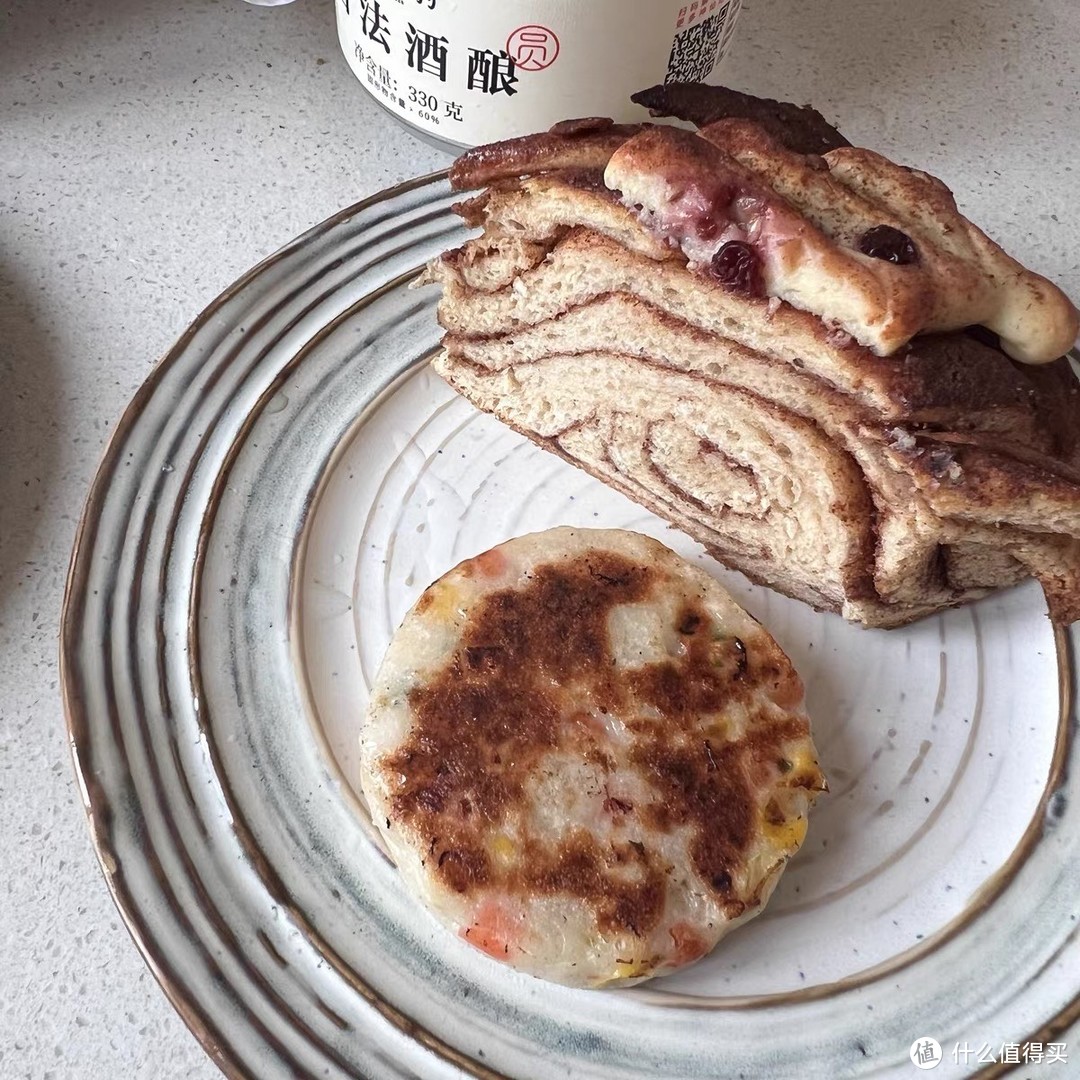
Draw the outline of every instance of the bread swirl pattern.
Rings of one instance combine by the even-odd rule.
[[[440,316],[448,335],[435,368],[470,400],[649,507],[700,540],[723,561],[793,596],[871,626],[895,626],[1034,575],[1044,584],[1054,617],[1070,622],[1080,614],[1080,394],[1065,359],[1038,367],[1014,363],[997,348],[966,333],[922,334],[887,357],[777,297],[748,295],[701,274],[684,250],[662,243],[640,214],[597,184],[596,173],[557,171],[529,177],[528,162],[517,158],[520,180],[500,183],[468,208],[485,236],[437,262],[428,273],[444,287]],[[724,129],[735,156],[791,153],[739,120]],[[841,215],[827,225],[837,235],[847,218]],[[815,229],[809,195],[803,217]],[[893,219],[914,231],[910,214]]]

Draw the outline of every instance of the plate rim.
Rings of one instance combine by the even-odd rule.
[[[986,913],[1019,872],[1038,845],[1043,829],[1047,808],[1065,773],[1072,737],[1071,714],[1077,691],[1077,674],[1073,661],[1068,627],[1050,620],[1056,663],[1058,698],[1054,741],[1041,792],[1025,828],[1000,865],[983,880],[967,905],[924,940],[882,961],[840,978],[806,987],[757,994],[735,995],[716,1002],[692,993],[670,993],[655,989],[655,981],[633,988],[633,993],[649,997],[649,1003],[659,1008],[750,1010],[815,1001],[856,989],[903,970],[948,943]],[[430,357],[430,353],[398,372],[354,420],[327,462],[310,495],[307,522],[295,541],[291,558],[289,611],[290,635],[298,662],[303,660],[308,648],[303,629],[302,600],[305,563],[309,555],[310,527],[330,484],[334,465],[345,455],[369,417],[391,393],[419,372]],[[322,755],[324,767],[335,777],[345,797],[359,813],[368,815],[367,808],[349,781],[315,716],[318,710],[306,666],[301,663],[298,684],[309,710],[305,718]],[[336,967],[339,959],[301,912],[292,912]],[[371,833],[376,846],[390,859],[376,827],[371,822]],[[353,976],[345,962],[342,974],[351,981]],[[655,1001],[655,995],[671,997],[668,1001]]]
[[[217,1032],[194,995],[182,990],[154,949],[152,932],[148,935],[116,874],[118,861],[101,820],[109,808],[97,805],[91,792],[94,784],[83,764],[88,727],[85,708],[75,684],[78,667],[75,614],[85,596],[89,574],[86,551],[98,523],[120,447],[172,366],[182,357],[192,339],[237,294],[288,255],[322,233],[373,206],[446,179],[449,169],[439,169],[404,180],[375,192],[321,220],[264,257],[217,294],[200,311],[153,366],[125,406],[98,455],[89,489],[80,511],[66,573],[58,629],[58,670],[66,740],[94,854],[117,912],[142,959],[172,1006],[213,1062],[231,1080],[256,1080]],[[489,1070],[472,1074],[487,1080],[505,1080],[502,1075]],[[405,1016],[406,1025],[394,1024],[409,1035],[416,1025]]]
[[[103,445],[78,520],[65,581],[58,633],[58,667],[66,737],[93,849],[113,903],[136,948],[170,1003],[211,1059],[226,1076],[243,1080],[255,1078],[218,1032],[195,993],[182,988],[156,947],[153,928],[145,924],[117,874],[119,852],[112,849],[102,815],[111,811],[95,802],[94,788],[98,786],[85,766],[89,735],[88,709],[78,686],[77,612],[85,600],[90,575],[89,546],[96,534],[120,448],[172,366],[184,355],[192,339],[228,302],[270,268],[315,237],[371,207],[448,178],[448,169],[440,169],[386,187],[328,216],[259,261],[208,302],[155,364],[135,391]],[[1059,725],[1046,784],[1036,811],[1008,862],[1022,849],[1027,850],[1041,830],[1040,816],[1053,792],[1053,777],[1060,778],[1071,741],[1078,736],[1068,721],[1076,700],[1076,645],[1069,627],[1052,622],[1058,659]],[[398,1029],[464,1072],[488,1080],[504,1080],[505,1075],[444,1043],[383,998],[335,955],[301,912],[295,912],[321,952],[345,980]],[[1048,1040],[1080,1021],[1080,991],[1024,1040],[1024,1044]],[[1017,1071],[1021,1066],[998,1062],[971,1075],[987,1080]],[[988,902],[983,898],[959,916],[964,925],[985,912]],[[1004,865],[995,874],[991,902],[1012,875]],[[789,994],[768,995],[750,1006],[782,1004]],[[963,928],[948,924],[937,932],[942,944]],[[238,838],[251,856],[253,840],[246,824]],[[867,971],[854,985],[879,977]],[[1080,354],[1075,348],[1067,354],[1075,363]],[[816,996],[807,991],[797,993],[799,998]]]

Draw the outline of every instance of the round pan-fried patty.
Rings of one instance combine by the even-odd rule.
[[[804,839],[808,808],[825,785],[811,741],[800,679],[774,640],[712,578],[655,540],[631,532],[561,528],[514,539],[457,566],[427,589],[399,627],[378,674],[362,736],[362,787],[405,883],[444,924],[475,946],[518,969],[569,985],[596,987],[666,974],[706,955],[726,932],[760,912],[787,861]]]

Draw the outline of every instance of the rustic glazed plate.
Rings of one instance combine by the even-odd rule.
[[[425,365],[437,341],[434,290],[407,287],[426,259],[465,238],[444,178],[418,179],[340,214],[277,253],[213,303],[154,372],[121,421],[89,497],[72,564],[63,625],[63,677],[71,740],[98,855],[118,905],[141,951],[180,1012],[227,1074],[246,1077],[810,1077],[913,1076],[912,1043],[931,1037],[943,1047],[939,1075],[1000,1074],[1004,1046],[1052,1042],[1076,1018],[1080,976],[1080,772],[1076,760],[1070,636],[1049,623],[1040,591],[1029,585],[897,632],[864,631],[758,588],[716,565],[682,534],[458,400]],[[423,587],[457,562],[513,535],[558,524],[628,527],[653,534],[708,567],[771,629],[804,675],[822,763],[833,785],[766,913],[685,974],[624,991],[573,991],[513,973],[444,931],[404,892],[372,829],[356,785],[356,740],[370,681],[393,629]]]

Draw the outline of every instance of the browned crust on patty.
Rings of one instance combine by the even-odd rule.
[[[615,605],[643,602],[668,579],[664,571],[613,552],[597,551],[533,569],[527,584],[486,594],[470,610],[455,654],[438,673],[408,695],[413,722],[406,740],[382,761],[382,770],[408,778],[392,798],[391,822],[425,839],[434,875],[456,893],[475,897],[493,890],[524,897],[552,894],[576,896],[591,909],[602,932],[648,933],[663,917],[667,864],[643,842],[602,848],[589,831],[577,828],[554,845],[530,838],[521,859],[508,868],[491,859],[485,842],[520,803],[529,778],[552,750],[569,747],[605,769],[604,753],[585,720],[565,719],[552,686],[574,688],[595,707],[627,718],[636,738],[631,761],[645,776],[656,796],[646,805],[610,804],[620,822],[637,816],[652,830],[691,829],[690,853],[703,886],[723,903],[733,899],[733,881],[757,830],[754,790],[781,762],[784,742],[808,737],[808,722],[798,714],[775,721],[772,714],[742,741],[710,743],[698,729],[699,716],[763,693],[782,710],[800,702],[803,687],[786,656],[764,633],[747,642],[719,635],[708,612],[698,602],[687,602],[675,622],[687,645],[684,656],[616,673],[606,619]],[[646,719],[645,706],[654,708],[660,719]]]

